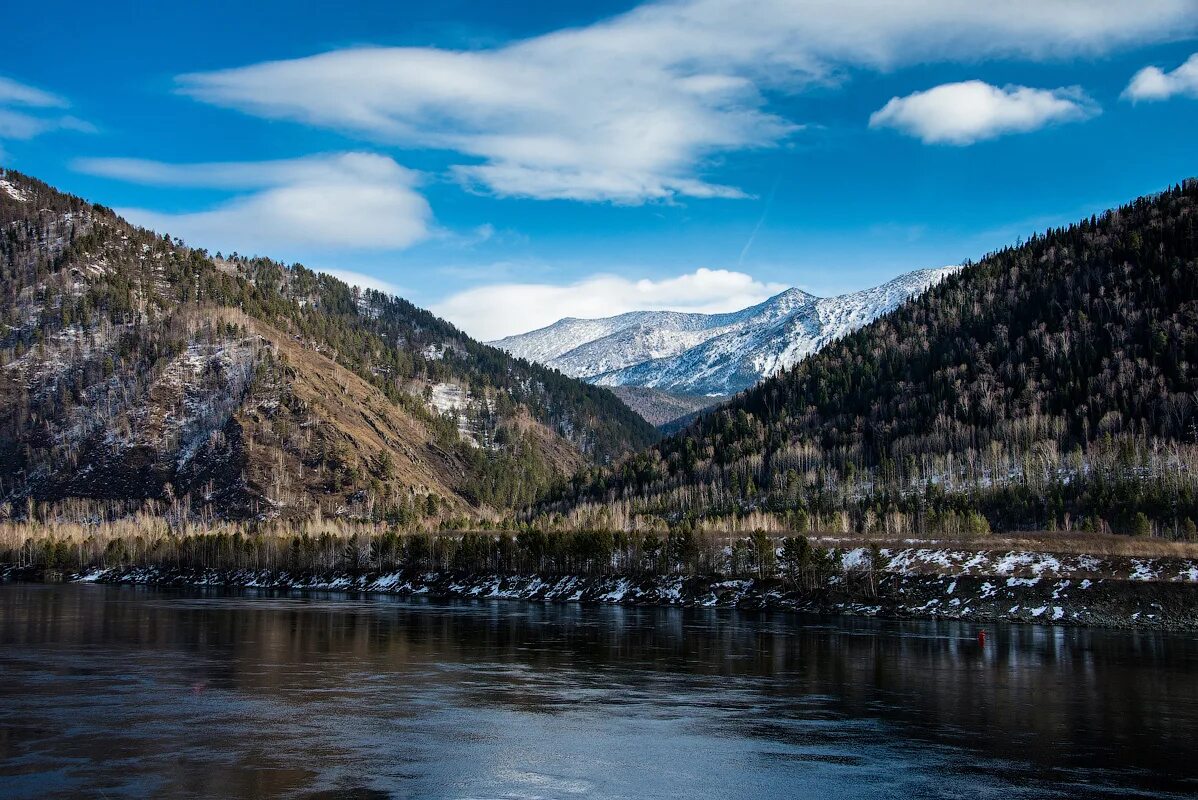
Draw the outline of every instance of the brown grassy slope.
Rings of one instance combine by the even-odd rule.
[[[343,511],[364,512],[368,503],[396,496],[427,509],[427,494],[436,496],[441,516],[463,514],[494,520],[495,510],[471,505],[462,497],[469,494],[470,471],[458,447],[450,446],[445,437],[422,419],[408,413],[385,397],[378,389],[330,359],[264,323],[244,318],[247,328],[269,343],[281,363],[284,387],[272,387],[265,397],[248,397],[236,419],[251,435],[246,467],[247,483],[260,494],[300,511],[311,507],[312,497],[322,492],[330,496],[321,504],[324,513]],[[563,475],[582,465],[582,456],[564,441],[525,413],[509,423],[534,442],[537,450]],[[348,477],[342,485],[330,485],[329,469],[312,469],[320,458],[337,465],[335,470]],[[287,402],[274,406],[270,397],[281,388]],[[390,468],[380,469],[380,453],[389,454]]]
[[[328,505],[359,505],[371,498],[353,499],[358,492],[381,494],[407,493],[413,499],[435,494],[445,511],[490,514],[486,509],[470,509],[458,494],[466,477],[466,467],[453,450],[438,443],[436,432],[388,400],[378,389],[330,359],[261,322],[247,319],[247,327],[269,343],[283,364],[284,388],[288,401],[278,407],[258,397],[248,397],[236,418],[253,435],[246,463],[247,482],[267,496],[301,509],[309,506],[317,493],[330,493],[323,510],[336,511]],[[312,466],[322,454],[348,477],[341,486],[330,486],[330,476]],[[390,455],[391,467],[384,472],[379,466],[381,452]],[[279,489],[287,496],[274,496]]]

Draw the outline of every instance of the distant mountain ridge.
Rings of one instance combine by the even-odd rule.
[[[566,318],[544,328],[490,343],[514,355],[555,368],[570,376],[603,386],[636,386],[692,395],[731,395],[750,387],[886,313],[961,268],[954,266],[909,272],[879,286],[835,297],[822,298],[793,287],[755,306],[731,313],[707,314],[660,311],[631,312],[602,319]]]

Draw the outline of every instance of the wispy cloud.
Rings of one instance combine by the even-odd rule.
[[[0,139],[26,140],[54,130],[69,130],[81,132],[94,132],[95,128],[91,124],[72,115],[59,113],[63,109],[69,108],[70,104],[65,98],[5,77],[0,76]]]
[[[872,128],[890,127],[931,144],[946,144],[962,146],[1008,134],[1029,132],[1050,124],[1088,119],[1100,113],[1099,107],[1077,87],[1047,90],[1020,86],[997,87],[977,80],[941,85],[902,97],[895,97],[869,118]]]
[[[754,242],[757,236],[764,225],[771,209],[779,186],[781,181],[780,173],[776,178],[764,205],[761,215],[755,225],[739,254],[736,265],[740,269]]]
[[[47,108],[67,108],[70,104],[66,99],[57,95],[26,85],[0,75],[0,104]]]
[[[466,157],[450,171],[468,185],[500,195],[630,203],[679,197],[743,197],[741,189],[710,180],[705,174],[710,158],[726,152],[777,145],[800,127],[768,109],[768,96],[843,78],[845,66],[886,70],[905,64],[1007,57],[1034,59],[1107,52],[1113,48],[1184,36],[1198,28],[1198,0],[1055,2],[1023,0],[989,3],[936,0],[828,2],[824,0],[678,0],[644,5],[622,15],[585,27],[558,31],[491,49],[464,52],[431,48],[358,48],[179,77],[179,90],[200,100],[262,116],[333,128],[404,146],[449,149]]]
[[[215,188],[242,192],[217,207],[197,212],[168,214],[135,208],[117,210],[139,225],[176,235],[198,246],[251,253],[289,252],[298,246],[368,249],[394,249],[407,247],[430,236],[432,212],[425,198],[415,189],[419,176],[387,157],[369,153],[353,152],[274,161],[191,164],[172,164],[136,159],[98,158],[76,160],[74,167],[82,172],[150,185]]]
[[[1198,98],[1198,53],[1194,53],[1181,65],[1168,73],[1155,66],[1146,67],[1137,72],[1122,94],[1123,98],[1134,102],[1164,100],[1180,95]]]
[[[598,274],[570,284],[530,283],[507,283],[469,289],[451,296],[431,307],[434,312],[456,324],[468,333],[483,340],[492,340],[546,326],[564,317],[599,318],[637,310],[668,310],[713,313],[737,310],[759,302],[788,288],[782,284],[761,282],[742,272],[701,268],[693,272],[660,280],[632,280],[614,275]]]

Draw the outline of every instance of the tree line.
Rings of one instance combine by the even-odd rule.
[[[151,522],[138,532],[128,529],[112,536],[93,530],[57,535],[40,530],[0,531],[0,564],[84,573],[95,568],[146,568],[196,570],[246,570],[310,574],[408,571],[473,574],[565,576],[726,576],[736,578],[781,579],[799,588],[812,589],[846,571],[840,551],[815,545],[805,536],[776,537],[759,530],[746,535],[714,535],[681,528],[664,534],[615,531],[548,531],[531,527],[515,532],[474,532],[400,533],[397,529],[344,531],[333,528],[298,532],[281,527],[267,532],[242,529],[174,533]],[[863,559],[846,569],[872,579],[871,573],[885,568],[885,560],[874,544]]]

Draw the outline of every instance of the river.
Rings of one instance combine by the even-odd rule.
[[[978,646],[976,626],[954,622],[907,622],[716,610],[525,603],[516,601],[441,602],[360,595],[14,583],[0,586],[0,796],[392,798],[769,798],[1180,797],[1198,794],[1198,637],[1187,635],[992,624],[986,646]]]

